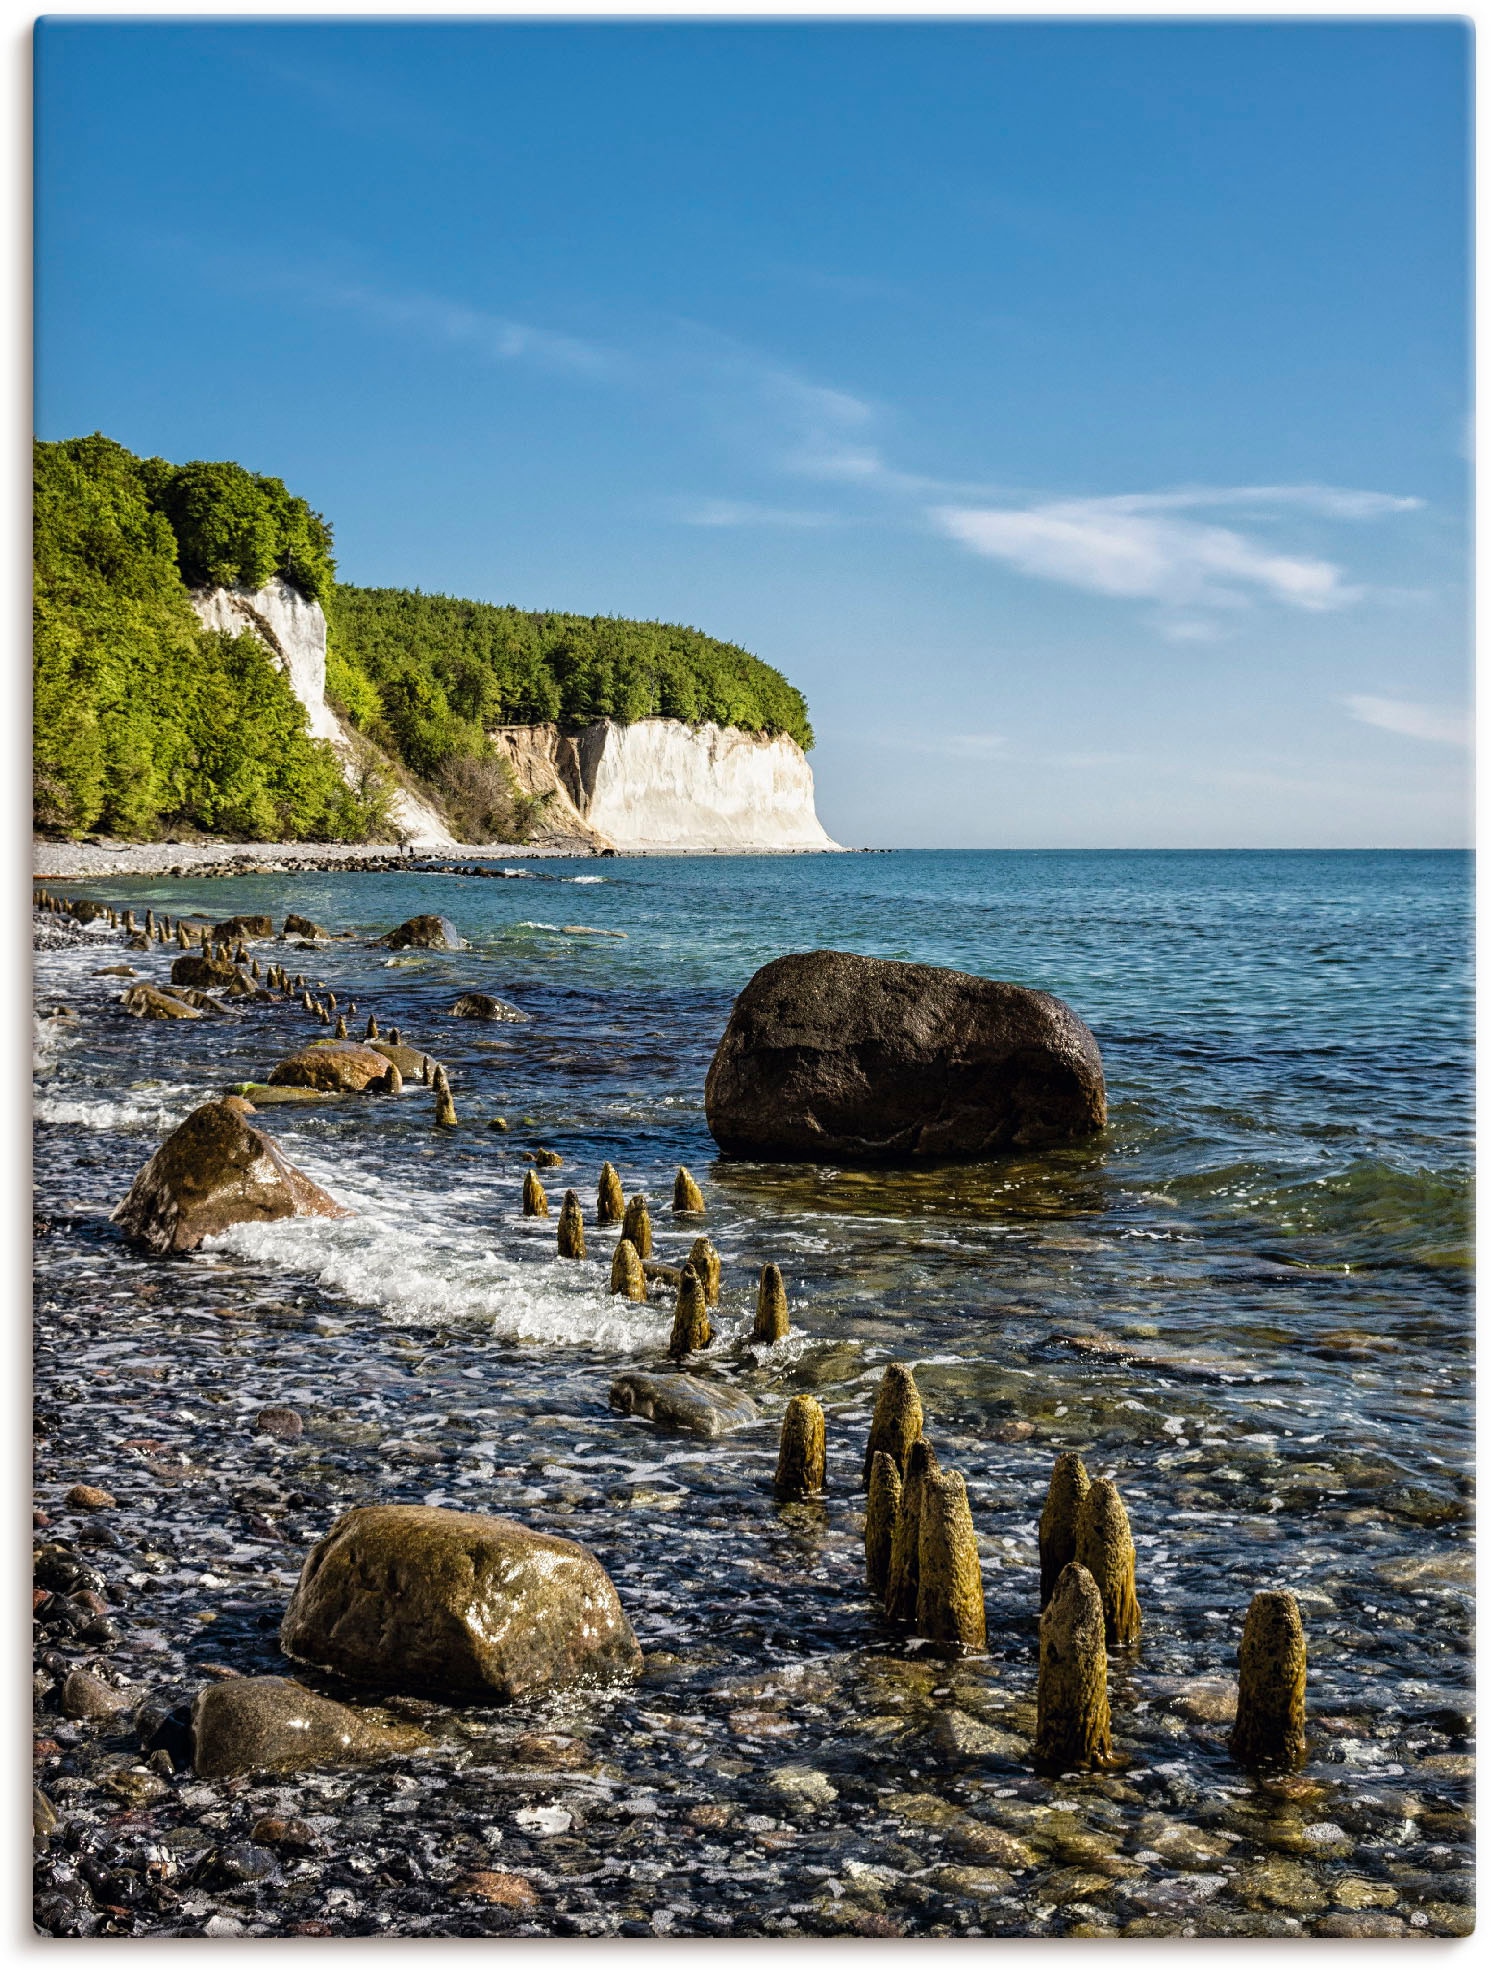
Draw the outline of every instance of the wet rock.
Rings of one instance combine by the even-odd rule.
[[[57,1814],[51,1802],[39,1788],[33,1787],[33,1806],[32,1829],[34,1837],[45,1839],[55,1832],[59,1823]]]
[[[1331,1884],[1332,1899],[1342,1908],[1354,1911],[1372,1908],[1391,1908],[1399,1902],[1397,1890],[1385,1883],[1350,1876],[1333,1880]]]
[[[123,994],[121,1002],[127,1012],[136,1017],[155,1020],[194,1019],[203,1017],[201,1011],[178,998],[143,983],[132,987]]]
[[[1015,1884],[1011,1875],[1002,1869],[988,1866],[944,1865],[936,1870],[933,1880],[942,1893],[957,1897],[976,1900],[1007,1895],[1013,1890]]]
[[[219,1100],[201,1105],[156,1151],[112,1215],[130,1241],[160,1255],[196,1250],[204,1238],[240,1222],[260,1222],[292,1216],[346,1217],[350,1213],[288,1162],[270,1138]]]
[[[826,1422],[821,1405],[810,1395],[799,1394],[791,1398],[784,1416],[779,1447],[779,1457],[774,1479],[774,1495],[780,1501],[802,1500],[822,1491],[826,1480]]]
[[[983,1821],[965,1817],[948,1829],[951,1842],[964,1856],[983,1860],[1000,1868],[1020,1872],[1036,1865],[1036,1855],[1026,1843],[1001,1827]]]
[[[71,1487],[66,1494],[64,1502],[70,1510],[94,1512],[116,1508],[118,1502],[114,1495],[102,1488],[85,1484],[78,1484]]]
[[[1105,1478],[1091,1485],[1083,1499],[1077,1520],[1076,1559],[1097,1585],[1103,1604],[1107,1645],[1126,1646],[1137,1639],[1143,1623],[1135,1588],[1135,1549],[1126,1512],[1115,1483]]]
[[[929,1474],[924,1480],[920,1503],[916,1632],[934,1641],[953,1643],[970,1650],[982,1650],[986,1641],[986,1620],[980,1560],[964,1480],[958,1472]]]
[[[525,1174],[523,1190],[522,1212],[524,1216],[549,1217],[548,1199],[542,1184],[534,1171],[530,1169]]]
[[[281,1627],[281,1647],[291,1658],[392,1689],[503,1701],[577,1683],[639,1675],[642,1655],[610,1579],[591,1554],[574,1542],[533,1531],[510,1519],[429,1506],[370,1506],[348,1511],[310,1553]]]
[[[418,1078],[423,1079],[427,1056],[417,1049],[404,1044],[391,1041],[378,1040],[364,1043],[396,1068],[406,1081]]]
[[[781,1271],[774,1263],[767,1263],[761,1270],[752,1335],[752,1341],[763,1344],[772,1344],[784,1338],[789,1330],[789,1310]]]
[[[468,992],[460,996],[451,1008],[453,1016],[464,1019],[516,1023],[529,1021],[531,1016],[505,1001],[480,992]]]
[[[386,948],[394,950],[413,949],[427,949],[457,951],[468,948],[466,942],[449,919],[439,915],[420,915],[406,921],[378,941]]]
[[[200,1777],[215,1778],[253,1770],[296,1770],[322,1765],[351,1764],[415,1751],[430,1743],[425,1734],[407,1724],[389,1724],[318,1695],[286,1677],[240,1677],[206,1686],[192,1703],[192,1762]]]
[[[868,1491],[865,1530],[866,1580],[871,1593],[883,1603],[888,1584],[894,1527],[901,1499],[902,1483],[894,1458],[886,1451],[876,1451],[873,1456]]]
[[[323,1092],[354,1093],[376,1089],[388,1079],[390,1063],[382,1053],[369,1046],[353,1042],[330,1041],[313,1043],[280,1062],[269,1075],[269,1085],[310,1088]]]
[[[708,1238],[700,1237],[693,1243],[687,1263],[698,1273],[704,1289],[706,1304],[711,1307],[719,1306],[722,1281],[722,1269],[718,1252]]]
[[[1312,1872],[1301,1863],[1277,1857],[1271,1857],[1254,1863],[1240,1871],[1232,1880],[1233,1891],[1244,1901],[1265,1904],[1291,1913],[1306,1914],[1318,1912],[1327,1906],[1327,1897]]]
[[[770,1773],[766,1781],[769,1788],[789,1803],[811,1807],[831,1805],[838,1797],[838,1791],[825,1774],[809,1766],[796,1764],[781,1767]]]
[[[1084,1567],[1074,1561],[1063,1570],[1051,1599],[1041,1616],[1037,1697],[1037,1730],[1033,1756],[1037,1769],[1052,1772],[1093,1769],[1111,1758],[1111,1737],[1107,1689],[1104,1609],[1097,1585]]]
[[[270,1436],[285,1442],[293,1442],[300,1439],[304,1430],[303,1419],[294,1408],[283,1405],[268,1405],[257,1412],[254,1424],[255,1433]]]
[[[1017,1734],[982,1722],[955,1708],[939,1713],[933,1729],[934,1740],[942,1753],[958,1759],[971,1760],[991,1759],[1009,1763],[1023,1762],[1029,1752],[1028,1741]]]
[[[232,1096],[243,1099],[254,1108],[283,1105],[288,1106],[329,1102],[335,1099],[334,1095],[308,1088],[282,1086],[254,1083],[237,1083],[231,1090]]]
[[[652,1257],[653,1246],[650,1219],[645,1196],[639,1193],[631,1198],[627,1204],[623,1220],[622,1236],[630,1241],[644,1262]]]
[[[724,1385],[681,1374],[655,1375],[630,1371],[613,1379],[609,1394],[610,1406],[625,1414],[642,1416],[664,1427],[707,1438],[728,1434],[757,1420],[759,1409],[749,1396]]]
[[[584,1259],[586,1251],[582,1212],[576,1191],[567,1190],[557,1224],[557,1250],[559,1258]]]
[[[1347,1939],[1368,1939],[1402,1937],[1413,1933],[1401,1918],[1380,1909],[1365,1909],[1357,1912],[1338,1911],[1325,1916],[1313,1925],[1312,1933],[1319,1936]]]
[[[213,941],[237,943],[246,938],[269,938],[273,936],[273,926],[271,918],[264,913],[236,916],[216,925],[213,931]]]
[[[83,1668],[74,1668],[67,1676],[61,1689],[60,1706],[63,1716],[73,1720],[101,1721],[111,1718],[130,1707],[130,1697]]]
[[[690,1264],[683,1269],[678,1291],[678,1299],[668,1352],[672,1359],[681,1359],[708,1346],[712,1337],[704,1286],[696,1269]]]
[[[1304,1631],[1295,1597],[1285,1589],[1256,1593],[1249,1607],[1239,1653],[1239,1682],[1236,1721],[1228,1742],[1237,1763],[1255,1769],[1297,1767],[1305,1757],[1306,1649]]]
[[[604,1226],[622,1221],[625,1213],[625,1201],[619,1174],[609,1161],[602,1165],[599,1176],[597,1198],[597,1223]]]
[[[646,1262],[643,1266],[644,1277],[648,1285],[661,1285],[676,1294],[682,1282],[682,1269],[658,1262]]]
[[[281,935],[286,938],[295,937],[314,940],[321,939],[329,939],[330,933],[314,921],[294,912],[285,917]]]
[[[250,1833],[250,1840],[256,1845],[291,1853],[310,1854],[320,1850],[321,1842],[314,1829],[303,1819],[296,1817],[287,1818],[276,1815],[265,1815],[255,1822]]]
[[[923,1422],[922,1405],[911,1368],[894,1362],[885,1369],[877,1395],[865,1455],[863,1477],[867,1486],[875,1452],[882,1449],[892,1457],[903,1480],[911,1447],[921,1435]]]
[[[703,1214],[705,1207],[701,1191],[691,1173],[686,1167],[680,1166],[676,1172],[672,1205],[674,1213]]]
[[[185,954],[174,961],[171,968],[171,984],[203,990],[230,984],[239,977],[236,966],[228,958],[220,958],[204,952]]]
[[[886,1596],[886,1613],[890,1619],[910,1624],[915,1621],[918,1595],[922,1490],[927,1478],[938,1474],[939,1466],[930,1445],[919,1436],[908,1453],[893,1533]]]
[[[451,1883],[451,1893],[458,1896],[473,1897],[492,1905],[518,1910],[532,1909],[538,1906],[539,1896],[532,1883],[522,1876],[510,1872],[494,1870],[476,1870],[459,1876]]]
[[[646,1282],[641,1260],[629,1240],[622,1238],[618,1242],[613,1255],[610,1278],[610,1292],[638,1303],[644,1302],[646,1297]]]
[[[1065,1566],[1077,1557],[1077,1526],[1082,1506],[1090,1487],[1090,1481],[1080,1456],[1074,1452],[1062,1452],[1056,1458],[1039,1524],[1040,1606],[1045,1607]]]
[[[1183,1686],[1171,1700],[1170,1707],[1193,1722],[1213,1725],[1233,1722],[1237,1709],[1237,1691],[1235,1685],[1219,1679],[1198,1679]]]
[[[1106,1118],[1103,1072],[1096,1040],[1070,1007],[1050,995],[929,965],[907,964],[839,952],[817,951],[778,958],[757,972],[737,1000],[709,1071],[705,1095],[707,1124],[723,1149],[742,1156],[783,1155],[819,1160],[908,1161],[921,1157],[979,1156],[1079,1140],[1100,1131]]]

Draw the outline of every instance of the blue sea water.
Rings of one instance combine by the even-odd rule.
[[[1033,1680],[1032,1531],[1054,1451],[1072,1447],[1120,1482],[1134,1526],[1147,1631],[1119,1727],[1141,1761],[1180,1760],[1192,1787],[1226,1789],[1222,1735],[1177,1731],[1166,1690],[1231,1672],[1242,1609],[1259,1586],[1294,1586],[1311,1627],[1312,1701],[1343,1722],[1319,1757],[1393,1793],[1448,1787],[1445,1745],[1411,1721],[1468,1676],[1472,863],[1455,853],[912,853],[528,863],[525,877],[331,874],[113,882],[91,892],[114,903],[210,916],[297,911],[353,938],[311,952],[261,946],[447,1063],[462,1126],[436,1135],[426,1092],[264,1116],[289,1156],[357,1211],[345,1222],[293,1221],[228,1233],[202,1268],[177,1267],[117,1338],[133,1347],[173,1302],[180,1336],[202,1338],[205,1292],[336,1336],[288,1357],[279,1342],[231,1370],[234,1399],[318,1402],[384,1364],[371,1447],[321,1457],[327,1497],[420,1497],[552,1517],[604,1553],[647,1648],[710,1659],[716,1680],[894,1646],[858,1581],[857,1471],[875,1385],[886,1360],[914,1361],[938,1453],[966,1475],[985,1554],[993,1677],[1017,1727]],[[1110,1126],[1092,1145],[1001,1162],[893,1172],[718,1159],[703,1120],[703,1079],[734,995],[769,957],[822,946],[948,965],[1056,992],[1094,1029],[1107,1073]],[[321,1032],[296,1007],[259,1007],[193,1026],[136,1023],[110,1009],[112,952],[40,956],[39,987],[82,1011],[76,1030],[46,1021],[37,1092],[39,1208],[67,1217],[73,1240],[43,1254],[43,1292],[98,1339],[97,1282],[150,1269],[119,1251],[104,1217],[160,1134],[215,1087],[262,1078],[291,1044]],[[680,1262],[697,1232],[665,1208],[680,1162],[702,1182],[727,1285],[707,1374],[752,1391],[763,1424],[694,1458],[665,1450],[622,1498],[600,1466],[637,1457],[652,1428],[608,1412],[606,1390],[618,1368],[657,1363],[672,1309],[610,1299],[604,1233],[581,1266],[554,1257],[552,1223],[519,1215],[525,1157],[540,1145],[563,1156],[550,1190],[574,1186],[590,1214],[602,1160],[651,1197],[661,1258]],[[763,1497],[783,1401],[799,1388],[817,1393],[828,1415],[831,1488],[815,1530]],[[793,1752],[904,1790],[920,1741],[870,1733],[851,1693]],[[783,1265],[795,1336],[771,1363],[740,1358],[758,1267]],[[470,949],[389,956],[371,938],[423,910],[451,917]],[[455,995],[475,988],[515,1002],[532,1020],[488,1027],[449,1016]],[[730,1532],[705,1553],[677,1539],[678,1512]],[[400,1457],[415,1405],[423,1461]],[[999,1709],[988,1683],[962,1701]]]

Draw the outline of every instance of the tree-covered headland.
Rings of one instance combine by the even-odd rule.
[[[280,482],[234,464],[143,459],[98,434],[35,447],[35,820],[40,829],[75,834],[95,829],[144,839],[180,827],[250,839],[361,839],[379,833],[388,791],[371,772],[358,792],[347,787],[331,748],[310,738],[304,710],[257,637],[205,631],[190,608],[188,590],[212,586],[258,589],[276,576],[322,604],[328,617],[327,697],[365,740],[443,806],[462,839],[510,835],[524,820],[523,804],[486,737],[492,726],[554,721],[571,730],[606,716],[624,722],[654,715],[790,735],[806,748],[813,742],[804,698],[774,669],[746,651],[687,627],[523,610],[437,595],[337,583],[330,525]]]

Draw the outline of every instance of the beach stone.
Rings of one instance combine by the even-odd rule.
[[[1241,1870],[1232,1880],[1234,1893],[1246,1901],[1264,1903],[1289,1913],[1308,1914],[1317,1912],[1326,1906],[1327,1898],[1320,1884],[1310,1870],[1298,1862],[1281,1858],[1270,1857]]]
[[[1357,1912],[1332,1912],[1315,1923],[1312,1931],[1314,1935],[1344,1939],[1358,1939],[1403,1937],[1412,1933],[1403,1919],[1380,1909],[1365,1909]]]
[[[1398,1904],[1399,1896],[1397,1890],[1385,1883],[1349,1876],[1333,1880],[1331,1884],[1332,1899],[1339,1907],[1353,1911],[1374,1908],[1390,1908]]]
[[[532,1530],[511,1519],[432,1506],[383,1505],[353,1508],[310,1552],[281,1626],[281,1647],[288,1656],[357,1680],[403,1691],[504,1701],[578,1683],[636,1677],[641,1671],[641,1652],[611,1581],[597,1560],[577,1543]]]
[[[58,1816],[51,1802],[39,1788],[33,1787],[33,1808],[32,1829],[34,1837],[45,1839],[55,1832],[59,1823]]]
[[[1013,1877],[1006,1871],[995,1866],[943,1865],[937,1869],[933,1877],[936,1886],[945,1894],[971,1899],[1002,1896],[1010,1893],[1014,1886]]]
[[[118,1502],[114,1495],[102,1488],[81,1483],[72,1486],[66,1494],[64,1502],[70,1510],[93,1512],[115,1508]]]
[[[250,1839],[254,1844],[293,1853],[313,1853],[319,1850],[321,1842],[315,1831],[306,1820],[294,1816],[287,1818],[277,1815],[265,1815],[255,1822],[250,1832]]]
[[[73,1668],[64,1680],[60,1697],[60,1705],[63,1716],[72,1720],[102,1721],[113,1717],[130,1707],[131,1698],[83,1668]]]
[[[236,967],[229,959],[215,957],[205,953],[189,952],[176,959],[171,966],[171,983],[201,990],[230,984],[240,976]]]
[[[759,969],[736,1001],[707,1075],[706,1122],[722,1148],[737,1155],[876,1162],[988,1155],[1081,1140],[1098,1132],[1107,1120],[1103,1069],[1095,1037],[1069,1006],[1048,994],[943,968],[827,951],[786,955]]]
[[[613,1379],[609,1394],[610,1406],[624,1414],[641,1416],[662,1426],[707,1438],[722,1436],[756,1421],[759,1413],[756,1403],[746,1394],[723,1385],[680,1374],[655,1375],[629,1371]]]
[[[254,1430],[256,1434],[268,1435],[287,1442],[297,1441],[302,1435],[304,1428],[303,1419],[294,1408],[283,1405],[268,1405],[260,1410],[255,1417]]]
[[[112,1216],[129,1241],[159,1255],[194,1251],[204,1239],[236,1223],[270,1221],[292,1216],[346,1217],[349,1212],[287,1161],[273,1141],[218,1099],[196,1109],[151,1157]]]
[[[493,1905],[518,1910],[534,1909],[539,1903],[539,1894],[528,1879],[518,1874],[497,1870],[474,1870],[457,1877],[451,1884],[451,1894],[476,1898]]]
[[[380,1051],[359,1042],[334,1042],[309,1045],[279,1063],[269,1077],[269,1085],[305,1087],[324,1092],[360,1092],[387,1080],[391,1063]]]
[[[121,1002],[127,1012],[136,1017],[154,1020],[197,1019],[203,1016],[201,1011],[182,1000],[145,983],[140,983],[131,987],[123,994]]]
[[[410,918],[378,941],[385,947],[393,950],[412,949],[428,949],[458,951],[468,947],[450,919],[443,916],[426,914]]]
[[[370,1050],[377,1053],[398,1070],[402,1077],[407,1081],[421,1078],[427,1056],[417,1049],[401,1043],[381,1040],[360,1043]]]
[[[237,1083],[225,1100],[242,1100],[254,1112],[260,1107],[269,1106],[323,1103],[335,1099],[333,1095],[312,1088],[277,1086],[255,1083]]]
[[[1197,1723],[1208,1724],[1231,1723],[1236,1717],[1238,1696],[1236,1685],[1221,1679],[1198,1679],[1186,1685],[1171,1699],[1170,1708]]]
[[[330,933],[314,921],[294,912],[285,917],[281,935],[286,938],[323,939],[330,937]]]
[[[481,992],[469,992],[460,996],[451,1008],[453,1016],[465,1019],[516,1023],[529,1021],[531,1016],[509,1003]]]
[[[350,1764],[415,1751],[430,1743],[425,1734],[408,1724],[386,1724],[355,1709],[327,1699],[284,1677],[239,1677],[209,1684],[195,1697],[191,1712],[192,1764],[200,1777],[215,1778],[253,1770],[296,1770],[314,1766]]]
[[[272,920],[267,914],[248,914],[233,917],[216,925],[213,931],[213,941],[238,943],[247,938],[270,938],[274,935]]]
[[[940,1751],[957,1759],[970,1760],[991,1759],[1009,1763],[1023,1763],[1029,1754],[1029,1741],[1015,1733],[982,1722],[954,1707],[939,1713],[933,1728],[933,1738]]]

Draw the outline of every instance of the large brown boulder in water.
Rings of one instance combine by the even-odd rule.
[[[273,937],[272,919],[266,914],[250,914],[235,916],[216,925],[214,929],[214,940],[218,942],[230,941],[235,942],[250,938],[261,939]]]
[[[359,1092],[388,1080],[389,1062],[381,1052],[354,1042],[311,1043],[278,1064],[270,1074],[269,1085],[311,1088],[326,1092]]]
[[[201,989],[230,984],[242,975],[229,959],[215,957],[205,953],[186,953],[176,959],[171,967],[171,982],[176,985]]]
[[[408,920],[378,941],[384,946],[396,950],[415,948],[443,950],[461,950],[467,948],[466,943],[449,919],[439,915],[420,915]]]
[[[321,1696],[286,1678],[238,1677],[210,1684],[198,1693],[192,1705],[192,1762],[199,1777],[221,1778],[247,1771],[293,1771],[317,1766],[354,1764],[421,1750],[431,1742],[423,1732],[407,1724],[397,1724]]]
[[[203,1012],[184,1000],[142,982],[132,986],[123,994],[121,1002],[127,1012],[136,1017],[155,1020],[202,1018]]]
[[[573,1541],[533,1531],[508,1518],[426,1506],[390,1505],[353,1508],[312,1548],[286,1612],[279,1637],[284,1654],[350,1679],[398,1691],[502,1702],[581,1682],[633,1678],[641,1672],[641,1652],[613,1585],[596,1558]]]
[[[266,1221],[304,1215],[340,1218],[351,1214],[285,1159],[271,1138],[245,1120],[246,1103],[231,1099],[211,1101],[196,1109],[160,1147],[136,1177],[130,1191],[112,1215],[130,1241],[160,1255],[195,1250],[205,1238],[238,1223]]]
[[[707,1124],[723,1150],[744,1156],[868,1162],[983,1156],[1080,1140],[1102,1129],[1106,1116],[1104,1077],[1096,1040],[1070,1007],[1051,995],[931,965],[903,963],[829,951],[784,956],[759,969],[737,1000],[709,1071],[705,1094]]]

